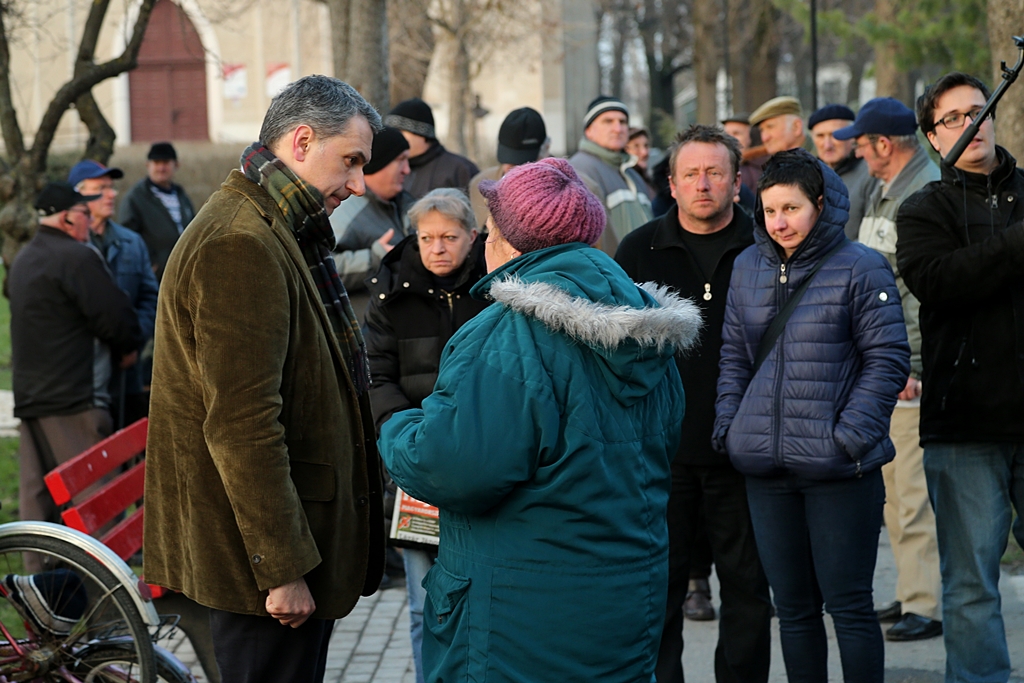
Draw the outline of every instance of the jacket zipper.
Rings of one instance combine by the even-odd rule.
[[[779,337],[777,344],[777,360],[773,402],[772,458],[776,465],[780,468],[784,467],[784,460],[781,453],[782,431],[781,397],[785,363],[784,358],[784,348],[785,330]],[[784,297],[787,288],[786,263],[781,263],[779,281],[777,285],[778,299],[777,315],[785,304]]]

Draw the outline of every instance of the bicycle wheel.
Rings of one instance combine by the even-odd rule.
[[[126,589],[104,565],[81,549],[62,540],[42,535],[27,533],[0,538],[0,680],[62,682],[81,680],[82,655],[98,651],[106,642],[128,653],[122,659],[123,666],[92,667],[92,680],[98,683],[109,681],[121,683],[156,683],[156,669],[153,646],[148,629]],[[24,568],[24,553],[46,568],[44,572],[30,575]]]
[[[129,671],[135,663],[135,649],[132,643],[128,642],[119,643],[105,642],[86,648],[80,652],[77,665],[73,673],[85,683],[98,683],[110,680],[131,680],[124,677],[124,672]],[[191,674],[177,659],[161,648],[156,648],[155,653],[156,677],[157,683],[196,683]]]

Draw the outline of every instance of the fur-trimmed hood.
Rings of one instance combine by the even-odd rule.
[[[495,282],[488,293],[495,301],[521,313],[539,320],[552,331],[560,332],[591,347],[611,350],[630,340],[642,347],[653,347],[659,351],[669,347],[678,351],[688,349],[694,342],[702,323],[699,308],[692,302],[672,293],[669,289],[650,282],[637,285],[656,302],[657,306],[638,308],[628,305],[613,305],[573,296],[567,291],[547,282],[527,282],[515,276],[508,279]]]
[[[612,259],[599,250],[577,243],[541,249],[521,256],[484,277],[472,290],[474,296],[491,298],[504,309],[538,321],[549,333],[565,335],[592,350],[605,379],[625,404],[643,397],[659,383],[676,352],[684,352],[695,343],[702,324],[701,312],[694,303],[652,283],[634,284]]]

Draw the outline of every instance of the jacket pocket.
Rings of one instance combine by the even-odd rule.
[[[320,463],[313,463],[293,460],[290,464],[291,470],[291,477],[300,499],[305,501],[322,502],[328,502],[334,499],[336,491],[336,482],[334,470],[332,465]]]
[[[468,656],[470,613],[470,604],[467,596],[471,583],[469,578],[457,576],[446,570],[439,562],[435,562],[424,578],[422,584],[426,594],[423,609],[425,635],[422,646],[423,665],[427,680],[453,683],[466,680],[468,675]]]

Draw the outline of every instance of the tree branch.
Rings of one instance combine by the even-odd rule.
[[[97,104],[90,89],[75,100],[75,106],[81,120],[88,127],[90,135],[82,159],[90,159],[106,164],[113,153],[116,134]]]
[[[90,64],[94,62],[95,52],[99,34],[109,5],[109,0],[93,0],[90,6],[89,14],[86,20],[76,62],[75,73],[79,73],[79,65],[86,63]]]
[[[6,6],[0,4],[0,132],[2,132],[9,160],[14,164],[25,154],[24,138],[18,122],[11,91],[10,72],[10,55],[5,18],[7,11]]]
[[[51,101],[40,122],[31,151],[31,165],[34,170],[41,173],[45,170],[47,155],[58,125],[64,113],[73,102],[100,82],[135,68],[140,47],[144,37],[149,18],[156,0],[142,0],[132,35],[122,54],[115,58],[101,64],[83,67],[82,71],[60,88]]]

